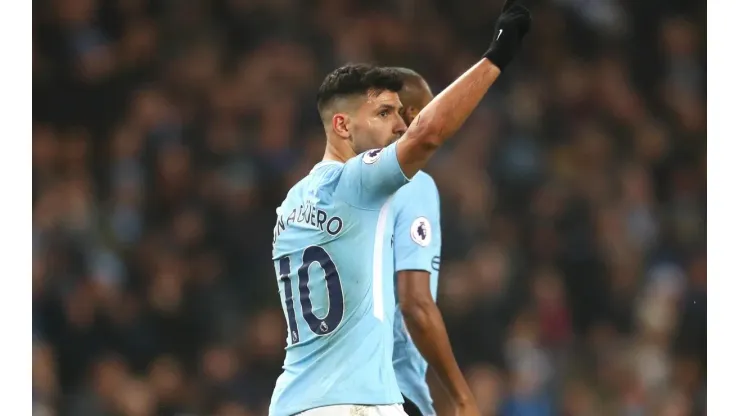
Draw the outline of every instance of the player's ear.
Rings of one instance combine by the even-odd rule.
[[[347,114],[341,113],[335,113],[332,118],[332,127],[335,133],[341,137],[347,139],[351,137],[349,129],[350,120]]]

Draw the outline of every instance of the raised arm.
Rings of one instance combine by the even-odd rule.
[[[506,66],[516,55],[530,26],[531,18],[529,11],[516,0],[507,0],[497,21],[492,42],[483,59],[474,65],[433,99],[415,118],[402,138],[398,141],[397,154],[399,163],[406,176],[411,177],[424,166],[436,150],[440,146],[459,129]]]

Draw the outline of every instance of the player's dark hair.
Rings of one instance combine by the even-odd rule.
[[[320,113],[335,98],[364,94],[379,94],[384,91],[398,92],[403,88],[403,82],[401,76],[397,71],[391,68],[381,67],[368,64],[347,64],[335,70],[326,76],[319,89],[317,96],[317,106]]]
[[[416,81],[424,81],[424,78],[420,74],[413,70],[408,68],[402,67],[392,67],[391,69],[398,73],[403,83],[411,82]]]

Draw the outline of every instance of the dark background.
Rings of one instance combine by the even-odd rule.
[[[324,74],[349,61],[408,66],[423,74],[437,93],[478,59],[491,38],[501,0],[385,0],[369,2],[344,0],[34,0],[33,37],[33,401],[38,415],[264,415],[282,360],[286,333],[269,251],[275,211],[286,191],[323,156],[324,138],[313,101]],[[440,300],[458,360],[465,370],[484,415],[706,415],[706,2],[670,0],[525,0],[536,19],[521,56],[504,73],[474,115],[428,167],[440,187],[444,238]]]

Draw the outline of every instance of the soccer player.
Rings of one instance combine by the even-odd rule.
[[[394,219],[393,249],[396,278],[396,313],[394,325],[394,347],[393,362],[398,384],[404,399],[404,410],[410,416],[429,416],[435,414],[429,389],[426,382],[427,360],[449,394],[459,414],[467,408],[475,408],[474,399],[464,377],[455,360],[441,315],[436,305],[441,243],[439,196],[435,181],[423,171],[419,171],[408,184],[397,191],[392,200]],[[398,94],[403,106],[402,115],[408,126],[420,111],[434,98],[426,81],[418,73],[406,68],[393,68],[402,76],[403,88]]]
[[[421,169],[437,149],[457,131],[507,64],[514,58],[530,25],[529,12],[515,0],[507,0],[497,23],[494,38],[483,58],[421,110],[408,129],[400,115],[402,108],[398,95],[402,82],[397,71],[365,65],[348,65],[334,71],[326,77],[319,90],[317,104],[327,137],[324,159],[304,178],[291,188],[277,212],[273,238],[273,256],[281,301],[288,326],[288,332],[284,372],[277,380],[270,407],[270,416],[371,415],[403,415],[402,401],[392,364],[395,304],[391,242],[393,226],[389,213],[390,197]],[[478,414],[472,410],[461,414]]]

